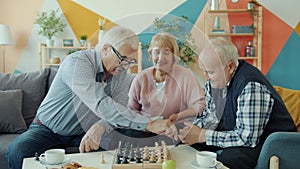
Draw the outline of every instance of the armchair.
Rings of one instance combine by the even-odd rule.
[[[270,135],[266,140],[263,146],[255,169],[269,169],[267,168],[274,169],[292,169],[299,168],[300,164],[300,159],[296,160],[299,155],[300,149],[300,133],[298,132],[275,132]],[[273,158],[272,160],[270,159]]]
[[[291,115],[297,128],[298,128],[298,132],[276,132],[271,134],[266,140],[263,146],[255,169],[292,169],[299,168],[300,164],[299,156],[300,148],[300,90],[295,90],[289,89],[277,86],[274,87],[280,95]]]

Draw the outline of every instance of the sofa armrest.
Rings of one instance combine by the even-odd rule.
[[[275,132],[270,135],[266,140],[262,148],[257,164],[256,169],[267,169],[271,166],[269,166],[269,161],[272,156],[277,156],[279,159],[279,168],[283,169],[286,168],[298,168],[300,165],[300,160],[296,160],[299,155],[300,149],[300,133],[294,132]]]

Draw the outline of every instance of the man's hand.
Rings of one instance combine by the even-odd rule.
[[[89,152],[93,150],[98,150],[100,145],[101,139],[102,136],[105,131],[105,126],[99,123],[95,123],[87,132],[82,139],[79,147],[80,153],[87,152]]]
[[[173,126],[173,123],[168,119],[164,119],[166,120],[158,120],[150,121],[147,126],[146,129],[147,131],[157,134],[161,134],[165,132],[169,129],[172,124]]]
[[[196,143],[205,142],[205,129],[202,129],[197,126],[196,126],[189,122],[184,122],[185,126],[184,128],[179,130],[179,139],[184,143],[191,145]]]
[[[177,126],[176,128],[175,124],[171,125],[170,127],[164,134],[169,137],[172,138],[176,141],[178,140],[178,135]]]

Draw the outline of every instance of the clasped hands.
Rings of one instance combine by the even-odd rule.
[[[147,131],[160,135],[162,134],[167,136],[171,138],[174,138],[177,142],[178,138],[178,133],[177,129],[175,125],[176,120],[169,118],[170,119],[158,120],[154,120],[149,122],[146,128]]]
[[[191,145],[197,143],[205,142],[206,141],[205,134],[205,129],[200,128],[197,126],[188,121],[184,122],[185,126],[181,129],[177,130],[175,123],[179,118],[178,118],[178,114],[174,114],[168,119],[151,121],[148,125],[146,129],[148,131],[152,132],[156,134],[162,134],[167,136],[177,141],[179,138],[183,144],[184,143]]]
[[[148,125],[146,129],[148,131],[158,134],[162,134],[167,136],[176,140],[180,139],[182,143],[183,143],[191,145],[197,143],[204,142],[206,141],[205,134],[205,129],[200,128],[197,126],[189,122],[184,122],[184,128],[177,130],[175,123],[179,118],[178,119],[178,114],[173,114],[173,115],[169,117],[169,119],[151,121]]]

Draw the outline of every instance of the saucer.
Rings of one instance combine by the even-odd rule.
[[[194,169],[214,169],[217,167],[213,166],[215,167],[202,167],[196,162],[198,161],[192,161],[191,164],[193,168]]]
[[[68,163],[72,160],[71,159],[66,157],[62,163],[56,164],[50,164],[47,162],[46,162],[44,158],[40,158],[39,161],[40,164],[45,167],[49,169],[52,168],[59,168]]]
[[[212,167],[202,167],[196,162],[198,161],[192,161],[191,164],[192,168],[195,169],[222,169],[223,168],[223,164],[221,162],[217,161],[216,165]]]

